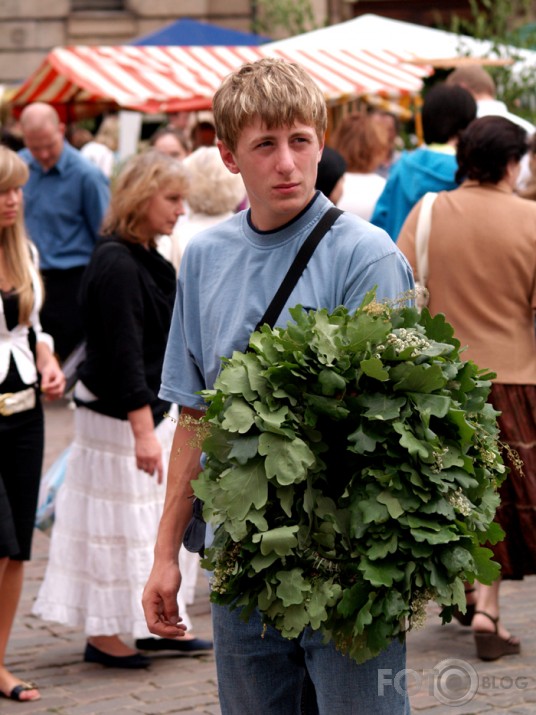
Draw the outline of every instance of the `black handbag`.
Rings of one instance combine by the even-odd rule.
[[[321,218],[302,245],[276,293],[264,314],[257,324],[256,330],[266,323],[272,328],[276,321],[307,264],[321,240],[343,211],[333,206]],[[183,539],[183,546],[190,552],[204,555],[206,525],[202,513],[203,505],[200,499],[194,497],[193,506],[193,515],[186,529]]]

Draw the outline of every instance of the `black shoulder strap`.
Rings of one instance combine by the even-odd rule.
[[[308,262],[321,240],[343,211],[333,206],[324,214],[302,245],[275,295],[263,316],[256,326],[257,331],[263,324],[267,324],[271,327],[273,327],[297,282],[302,274]]]

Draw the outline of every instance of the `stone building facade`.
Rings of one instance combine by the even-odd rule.
[[[0,0],[0,84],[15,86],[36,70],[43,59],[53,47],[72,45],[106,45],[125,44],[136,38],[154,31],[181,17],[206,21],[236,30],[249,31],[256,4],[254,0]],[[318,17],[325,21],[325,14],[333,3],[337,4],[345,0],[314,0],[313,5]],[[336,22],[339,18],[335,15],[329,19]]]

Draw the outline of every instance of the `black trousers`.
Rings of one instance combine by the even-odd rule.
[[[29,560],[39,491],[44,449],[44,422],[43,411],[40,401],[34,409],[7,417],[0,416],[0,558],[9,557],[16,560]]]
[[[85,266],[80,266],[64,270],[50,269],[41,271],[45,290],[45,300],[40,314],[43,330],[51,335],[54,339],[56,352],[62,363],[82,340],[84,335],[82,319],[78,299],[78,293]]]

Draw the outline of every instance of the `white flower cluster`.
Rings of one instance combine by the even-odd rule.
[[[385,349],[385,345],[381,344],[376,346],[376,352],[373,353],[373,357],[378,359],[382,359],[382,354]]]
[[[387,319],[389,317],[390,309],[388,304],[373,301],[367,305],[363,308],[363,311],[368,314],[374,316],[383,316]]]
[[[425,590],[415,592],[411,601],[410,606],[411,613],[409,620],[409,627],[412,629],[418,629],[424,627],[427,617],[426,608],[427,604],[433,597],[433,592],[428,589],[423,589]]]
[[[469,516],[473,510],[473,506],[467,497],[462,493],[461,488],[459,488],[454,492],[450,492],[447,496],[447,500],[458,512],[464,516]]]
[[[503,464],[500,463],[500,454],[498,450],[493,448],[497,445],[491,445],[489,442],[489,438],[483,430],[481,426],[477,425],[477,429],[476,440],[479,451],[479,456],[486,467],[493,469],[500,473],[504,473],[505,468]],[[510,455],[514,462],[516,458]],[[522,462],[520,469],[522,472]]]
[[[224,594],[227,590],[227,584],[231,577],[236,574],[237,564],[237,560],[239,556],[240,548],[240,544],[236,543],[230,551],[223,551],[223,557],[219,559],[210,578],[210,586],[213,591]]]
[[[441,449],[433,451],[432,455],[434,459],[434,463],[431,467],[431,472],[438,473],[442,471],[444,467],[444,463],[443,459],[444,455],[448,453],[448,447],[446,447]]]
[[[412,348],[411,357],[415,357],[424,350],[430,347],[431,345],[430,341],[425,337],[415,328],[399,328],[392,331],[387,337],[388,344],[393,345],[398,354],[409,348]]]

